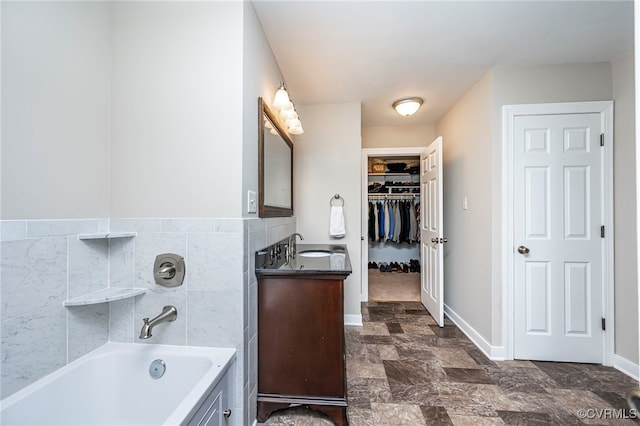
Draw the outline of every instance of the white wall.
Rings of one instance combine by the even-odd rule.
[[[245,376],[242,381],[244,409],[243,424],[252,424],[256,418],[257,402],[257,281],[255,274],[255,252],[296,232],[295,217],[281,218],[258,219],[256,213],[247,213],[247,191],[258,191],[258,125],[261,120],[258,115],[258,97],[262,97],[266,103],[270,105],[274,94],[283,78],[279,68],[251,2],[244,2],[243,49],[242,134],[242,185],[240,189],[241,203],[241,214],[246,218],[245,223],[245,266],[243,278],[244,310],[244,358],[243,369]]]
[[[380,148],[403,147],[425,147],[436,138],[434,125],[408,125],[406,126],[366,126],[362,127],[362,148]]]
[[[111,144],[111,217],[242,217],[242,195],[243,27],[243,2],[113,2]]]
[[[465,94],[447,114],[437,123],[436,132],[443,137],[443,155],[444,235],[449,239],[444,248],[444,301],[447,306],[471,325],[489,342],[491,335],[491,245],[491,185],[492,153],[490,148],[492,143],[492,75],[490,71]],[[462,197],[468,197],[468,210],[462,210]]]
[[[297,106],[305,132],[294,144],[294,210],[297,222],[297,230],[305,237],[305,242],[347,244],[353,273],[345,280],[345,315],[360,316],[361,272],[361,207],[361,136],[360,132],[361,114],[361,107],[359,103],[307,105]],[[330,239],[329,234],[329,223],[330,201],[334,194],[343,196],[346,226],[346,237],[342,239]]]
[[[502,164],[502,156],[501,110],[503,105],[520,104],[609,100],[613,99],[611,65],[608,61],[599,63],[546,65],[527,67],[497,67],[492,70],[493,82],[493,163],[497,165]],[[493,167],[492,205],[493,212],[492,219],[492,280],[493,284],[492,301],[494,315],[492,340],[494,345],[501,346],[503,329],[502,310],[502,266],[501,262],[502,244],[502,219],[501,215],[502,189],[501,171],[499,167]]]
[[[262,95],[269,103],[282,77],[251,4],[247,2],[2,2],[3,118],[3,218],[20,219],[2,222],[2,302],[21,309],[2,309],[3,395],[8,395],[108,340],[136,342],[141,316],[151,316],[164,304],[175,304],[181,313],[173,326],[160,328],[152,342],[237,347],[239,370],[236,385],[238,425],[254,422],[257,381],[257,289],[253,261],[254,252],[295,232],[295,218],[243,219],[247,187],[257,191],[257,98]],[[187,286],[164,291],[150,281],[149,264],[157,253],[169,251],[181,254],[188,260]],[[72,309],[62,308],[62,300],[96,288],[130,286],[134,284],[147,287],[150,292],[133,300]],[[109,230],[138,231],[137,239],[79,242],[75,234]],[[30,322],[44,320],[52,330],[44,339]],[[60,219],[90,216],[103,220],[28,221],[29,218]]]
[[[242,186],[243,207],[242,212],[245,217],[257,217],[256,213],[248,214],[247,209],[247,191],[258,191],[258,96],[262,97],[267,104],[271,105],[275,93],[280,83],[284,79],[255,12],[251,2],[244,2],[244,9],[243,82],[243,109]]]
[[[108,216],[108,166],[109,56],[109,2],[2,2],[2,154],[1,219],[48,219],[102,217]]]
[[[612,69],[614,110],[614,177],[615,253],[615,322],[616,328],[615,353],[624,358],[638,364],[638,296],[636,258],[637,260],[637,226],[635,221],[637,206],[635,179],[636,175],[635,154],[635,103],[634,58],[633,52],[630,52],[612,63]]]
[[[528,67],[495,67],[482,79],[436,124],[436,134],[444,136],[444,183],[446,220],[445,232],[449,239],[445,252],[445,303],[492,346],[501,347],[504,324],[502,316],[502,216],[502,189],[501,170],[502,158],[501,109],[503,105],[512,104],[608,100],[613,98],[611,64],[607,63],[568,64]],[[464,194],[469,197],[469,210],[461,212],[461,198]]]

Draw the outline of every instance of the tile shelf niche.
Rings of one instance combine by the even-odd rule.
[[[127,238],[131,238],[137,236],[137,232],[99,232],[101,233],[79,234],[77,239],[82,240],[104,239]]]
[[[95,304],[105,303],[134,297],[146,293],[146,289],[142,288],[120,288],[112,287],[103,289],[63,301],[63,306],[67,307],[74,306],[81,306]]]
[[[134,297],[146,293],[146,289],[142,288],[130,288],[110,287],[68,299],[63,302],[63,306],[67,307],[74,306],[81,306],[111,302]],[[136,232],[100,232],[98,233],[78,234],[77,239],[82,240],[110,239],[123,238],[130,238],[138,236]]]

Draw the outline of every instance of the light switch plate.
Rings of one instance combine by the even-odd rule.
[[[463,197],[462,198],[462,209],[464,210],[468,210],[468,200],[466,196],[465,196]]]
[[[248,191],[247,206],[247,212],[250,213],[256,213],[257,211],[257,195],[255,191]]]

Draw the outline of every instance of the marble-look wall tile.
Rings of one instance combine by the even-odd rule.
[[[134,266],[136,238],[118,238],[109,240],[109,287],[129,288],[133,287],[134,277]]]
[[[26,239],[26,221],[1,220],[0,223],[0,241],[8,241]]]
[[[109,341],[115,342],[134,343],[139,336],[139,332],[143,324],[141,316],[138,323],[135,322],[134,313],[134,299],[129,298],[109,303]],[[138,330],[135,329],[137,324]]]
[[[109,230],[112,232],[128,232],[149,233],[158,233],[162,232],[162,219],[157,219],[153,218],[147,219],[129,219],[125,218],[121,219],[115,219],[111,218],[109,225]]]
[[[109,219],[76,219],[74,220],[33,220],[27,222],[27,238],[33,238],[57,236],[65,236],[86,233],[91,233],[104,232],[108,231],[109,223]]]
[[[248,236],[248,245],[247,249],[248,261],[248,271],[252,274],[249,276],[255,277],[255,252],[260,250],[268,246],[267,239],[266,230],[264,230],[251,232]]]
[[[245,351],[244,354],[245,354],[242,365],[243,365],[243,376],[242,381],[243,387],[249,384],[249,377],[250,351]],[[245,348],[249,348],[250,337],[248,333],[248,329],[245,329],[243,335],[244,335],[243,346]]]
[[[296,232],[295,229],[295,224],[279,225],[271,226],[270,223],[267,227],[267,245],[272,244],[285,238]]]
[[[1,347],[2,351],[1,386],[1,398],[5,398],[33,382],[65,365],[67,356],[66,327],[66,312],[61,303],[53,303],[31,312],[27,315],[5,319],[1,323]]]
[[[257,218],[248,218],[244,220],[245,228],[245,233],[249,233],[253,232],[260,231],[266,232],[266,221],[265,219]]]
[[[196,234],[188,233],[187,254],[188,263],[186,267],[188,286],[189,290],[207,290],[224,291],[238,289],[242,282],[242,234],[218,233],[202,233]]]
[[[243,330],[245,330],[245,333],[248,333],[250,325],[250,316],[249,312],[251,308],[250,303],[249,281],[248,276],[249,274],[246,270],[243,274],[242,292],[243,302],[242,306],[243,314]]]
[[[30,313],[35,310],[51,306],[59,309],[63,312],[62,302],[66,299],[67,279],[67,241],[65,237],[24,240],[1,242],[2,254],[1,268],[0,275],[2,284],[1,293],[2,319],[13,318]]]
[[[186,234],[178,233],[165,233],[161,234],[153,233],[139,233],[136,238],[134,287],[146,288],[147,292],[143,295],[136,297],[134,304],[134,322],[145,317],[153,318],[162,312],[163,305],[174,305],[178,311],[178,316],[175,321],[161,324],[153,330],[153,337],[139,342],[148,343],[186,345],[186,280],[183,286],[168,288],[156,284],[153,275],[153,267],[156,255],[164,253],[174,253],[185,257],[186,249]]]
[[[107,303],[82,306],[76,306],[67,308],[67,329],[68,349],[67,362],[70,362],[82,356],[108,342],[109,332],[109,307]]]
[[[80,296],[88,293],[109,287],[108,278],[108,261],[109,241],[105,239],[78,240],[76,236],[68,236],[68,298]]]
[[[248,414],[249,418],[248,419],[244,424],[248,424],[257,418],[257,388],[252,391],[251,390],[249,394],[248,409]]]
[[[238,285],[236,288],[219,291],[188,290],[188,306],[187,310],[188,320],[187,340],[189,345],[216,347],[230,347],[234,348],[241,347],[243,343],[243,331],[241,325],[242,316],[241,309],[242,298],[240,289]]]
[[[258,340],[256,334],[249,342],[249,346],[248,350],[249,354],[249,387],[250,391],[251,391],[257,388],[258,372],[258,366],[257,368],[258,360]]]
[[[226,233],[241,234],[243,231],[243,221],[240,219],[162,219],[162,232],[184,232],[207,233]]]
[[[249,335],[252,336],[257,334],[258,316],[258,286],[257,282],[249,286]]]

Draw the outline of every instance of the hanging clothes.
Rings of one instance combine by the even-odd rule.
[[[368,204],[368,235],[371,241],[402,243],[407,243],[412,244],[420,241],[420,203],[413,200],[393,200],[371,201]]]
[[[421,226],[420,227],[421,221],[421,217],[420,202],[416,203],[416,217],[417,227],[416,242],[420,242],[421,238],[421,230],[420,232]]]
[[[388,209],[389,225],[387,237],[387,241],[392,241],[395,228],[395,218],[393,208],[393,202],[388,200],[387,205]]]
[[[369,238],[373,241],[375,241],[375,219],[373,203],[369,201],[368,206],[368,213],[369,217],[368,222],[368,232]]]
[[[383,208],[385,213],[385,233],[382,237],[382,240],[386,242],[387,240],[388,242],[388,236],[389,230],[390,228],[391,220],[388,207],[389,203],[386,199],[383,204]]]
[[[398,201],[394,201],[394,207],[395,225],[396,223],[393,239],[394,242],[399,243],[400,241],[401,225],[402,227],[399,202]]]
[[[379,241],[383,241],[384,240],[385,230],[385,209],[384,204],[383,202],[379,202],[379,233]]]
[[[415,206],[414,201],[411,201],[409,207],[410,228],[409,237],[409,243],[413,243],[417,241],[416,233],[417,235],[417,221],[415,211]]]
[[[374,205],[374,231],[374,241],[378,241],[379,232],[379,228],[378,209],[378,205],[376,202]]]

